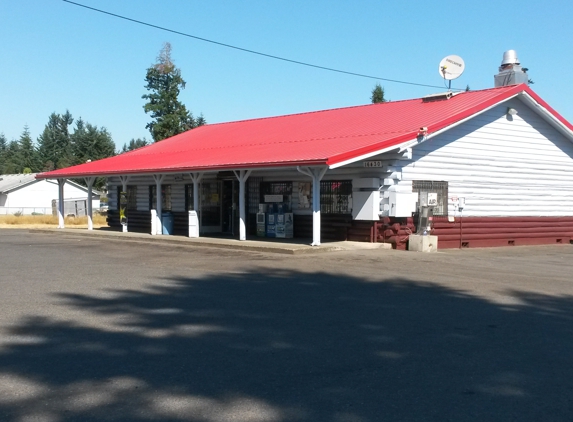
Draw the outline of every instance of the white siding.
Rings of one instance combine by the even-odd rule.
[[[5,209],[1,213],[13,213],[19,210],[26,214],[34,212],[45,213],[50,213],[52,209],[52,201],[58,201],[58,184],[56,180],[50,180],[42,179],[9,192],[5,197],[4,204]],[[81,189],[67,182],[64,187],[64,200],[87,200],[87,191]],[[93,209],[98,209],[100,205],[99,197],[92,201]]]
[[[399,184],[407,184],[414,180],[448,181],[450,196],[466,197],[465,216],[573,216],[573,144],[521,101],[516,99],[490,110],[452,129],[413,148],[413,161],[402,168],[402,180]],[[510,120],[506,117],[507,107],[514,107],[519,113]],[[454,211],[451,203],[450,212]]]

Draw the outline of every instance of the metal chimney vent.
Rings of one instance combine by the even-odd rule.
[[[526,72],[527,69],[521,67],[517,54],[515,50],[509,50],[504,52],[502,62],[498,74],[494,76],[495,87],[499,87],[524,83],[528,84],[529,78]]]

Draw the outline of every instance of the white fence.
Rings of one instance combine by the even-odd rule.
[[[52,207],[0,207],[0,215],[57,215],[57,208],[56,201],[53,201]],[[67,201],[64,201],[64,216],[87,216],[87,200],[71,200]],[[97,212],[99,210],[95,209],[93,210]]]
[[[0,207],[0,215],[52,215],[52,208],[32,207]]]

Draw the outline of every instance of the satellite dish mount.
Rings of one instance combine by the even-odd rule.
[[[449,55],[441,60],[439,66],[439,73],[443,79],[448,81],[448,90],[451,90],[451,80],[455,79],[462,75],[465,68],[465,64],[463,59],[456,55]]]

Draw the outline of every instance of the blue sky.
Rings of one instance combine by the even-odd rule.
[[[2,54],[0,70],[0,130],[9,140],[18,138],[27,124],[34,139],[41,133],[51,113],[70,111],[74,117],[109,129],[118,148],[133,138],[150,136],[144,125],[150,120],[143,110],[144,81],[146,70],[155,60],[164,42],[172,43],[172,56],[188,85],[179,98],[196,115],[202,113],[208,122],[212,123],[366,104],[377,81],[300,66],[221,47],[104,15],[58,0],[0,0],[0,35]],[[493,1],[425,1],[247,0],[241,1],[201,0],[77,0],[78,3],[201,37],[299,61],[385,78],[439,86],[444,84],[438,73],[438,62],[448,54],[457,54],[465,60],[466,72],[452,84],[457,88],[483,89],[491,87],[504,51],[514,48],[535,84],[531,87],[565,118],[573,123],[573,49],[572,2],[567,0],[505,2]],[[381,81],[388,99],[395,100],[414,98],[445,90]]]

